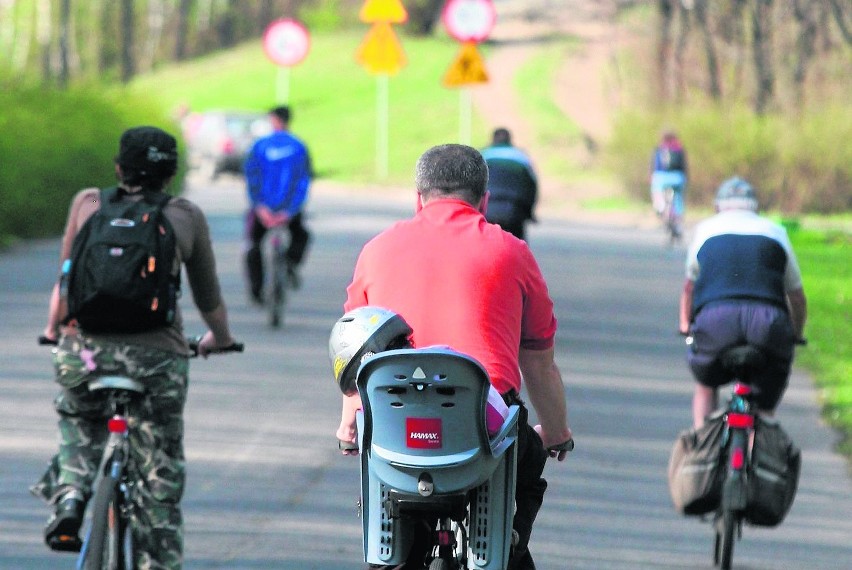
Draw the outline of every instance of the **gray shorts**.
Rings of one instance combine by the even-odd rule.
[[[735,380],[722,367],[718,357],[729,347],[745,344],[751,344],[763,350],[767,357],[767,365],[750,380],[756,392],[755,401],[760,409],[774,410],[780,401],[788,384],[794,352],[795,336],[789,316],[785,310],[775,306],[758,302],[734,301],[714,303],[703,308],[696,316],[691,330],[694,341],[687,357],[689,365],[697,382],[705,386],[716,388]]]

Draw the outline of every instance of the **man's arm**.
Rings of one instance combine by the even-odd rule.
[[[689,331],[689,327],[692,319],[692,310],[694,287],[694,283],[691,279],[686,279],[683,288],[680,299],[679,312],[679,332],[686,335]]]
[[[572,433],[568,425],[565,397],[561,374],[554,360],[554,347],[542,350],[520,349],[519,354],[519,364],[532,405],[536,412],[541,423],[536,429],[539,433],[546,448],[560,444],[572,438]],[[563,460],[565,456],[564,451],[558,455],[559,460]]]
[[[787,299],[794,331],[798,339],[803,339],[803,333],[805,324],[807,317],[807,303],[803,288],[800,288],[795,290],[787,292]]]
[[[342,400],[342,405],[341,420],[338,428],[336,432],[336,436],[340,442],[358,445],[358,438],[356,420],[356,412],[363,407],[359,395],[357,392],[351,396],[343,395]],[[358,455],[358,449],[340,449],[344,455]]]
[[[217,348],[225,348],[234,344],[234,340],[231,335],[229,328],[226,308],[224,304],[220,303],[216,308],[210,311],[200,313],[202,318],[209,328],[208,332],[204,335],[199,343],[199,354],[206,358],[210,351]]]
[[[260,200],[261,196],[262,178],[262,172],[260,162],[258,155],[257,141],[249,151],[244,162],[244,171],[246,182],[247,193],[249,201],[252,207],[256,205]]]

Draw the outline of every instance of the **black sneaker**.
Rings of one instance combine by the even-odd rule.
[[[63,499],[58,502],[52,515],[48,521],[44,531],[46,544],[54,551],[73,552],[80,552],[82,543],[78,535],[83,520],[84,508],[84,502],[76,496]]]

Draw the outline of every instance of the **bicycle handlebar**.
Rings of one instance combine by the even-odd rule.
[[[547,448],[547,451],[551,451],[558,452],[565,451],[570,452],[574,450],[574,442],[573,437],[564,442]]]
[[[210,349],[209,354],[217,354],[231,352],[244,352],[244,343],[238,342],[233,342],[235,343],[225,347]],[[198,350],[202,336],[200,335],[193,337],[188,337],[187,342],[193,357],[197,357],[199,354]]]
[[[213,349],[209,353],[244,352],[244,343],[235,342],[231,345],[226,347]],[[200,334],[199,336],[186,338],[193,356],[198,356],[198,346],[202,337]],[[45,346],[58,346],[58,339],[51,339],[44,335],[40,335],[37,339],[38,344]]]

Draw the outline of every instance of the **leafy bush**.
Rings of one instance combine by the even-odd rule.
[[[75,88],[70,90],[55,90],[39,86],[4,82],[0,94],[0,154],[3,158],[4,168],[0,169],[0,186],[3,198],[0,202],[0,236],[36,237],[54,235],[63,227],[70,198],[80,189],[93,186],[106,186],[115,183],[114,161],[121,133],[128,127],[143,124],[152,124],[173,132],[174,128],[160,109],[141,96],[129,96],[121,91],[90,87]]]
[[[663,129],[672,127],[678,132],[687,149],[690,171],[688,201],[694,204],[711,205],[716,187],[721,181],[735,174],[747,178],[758,190],[762,207],[789,213],[807,212],[824,213],[852,210],[852,147],[847,143],[852,137],[852,116],[840,108],[827,107],[799,116],[770,115],[758,118],[744,106],[734,105],[724,108],[708,104],[695,104],[667,115],[639,109],[624,110],[618,115],[608,150],[610,164],[621,177],[630,193],[641,198],[647,197],[650,156]]]

